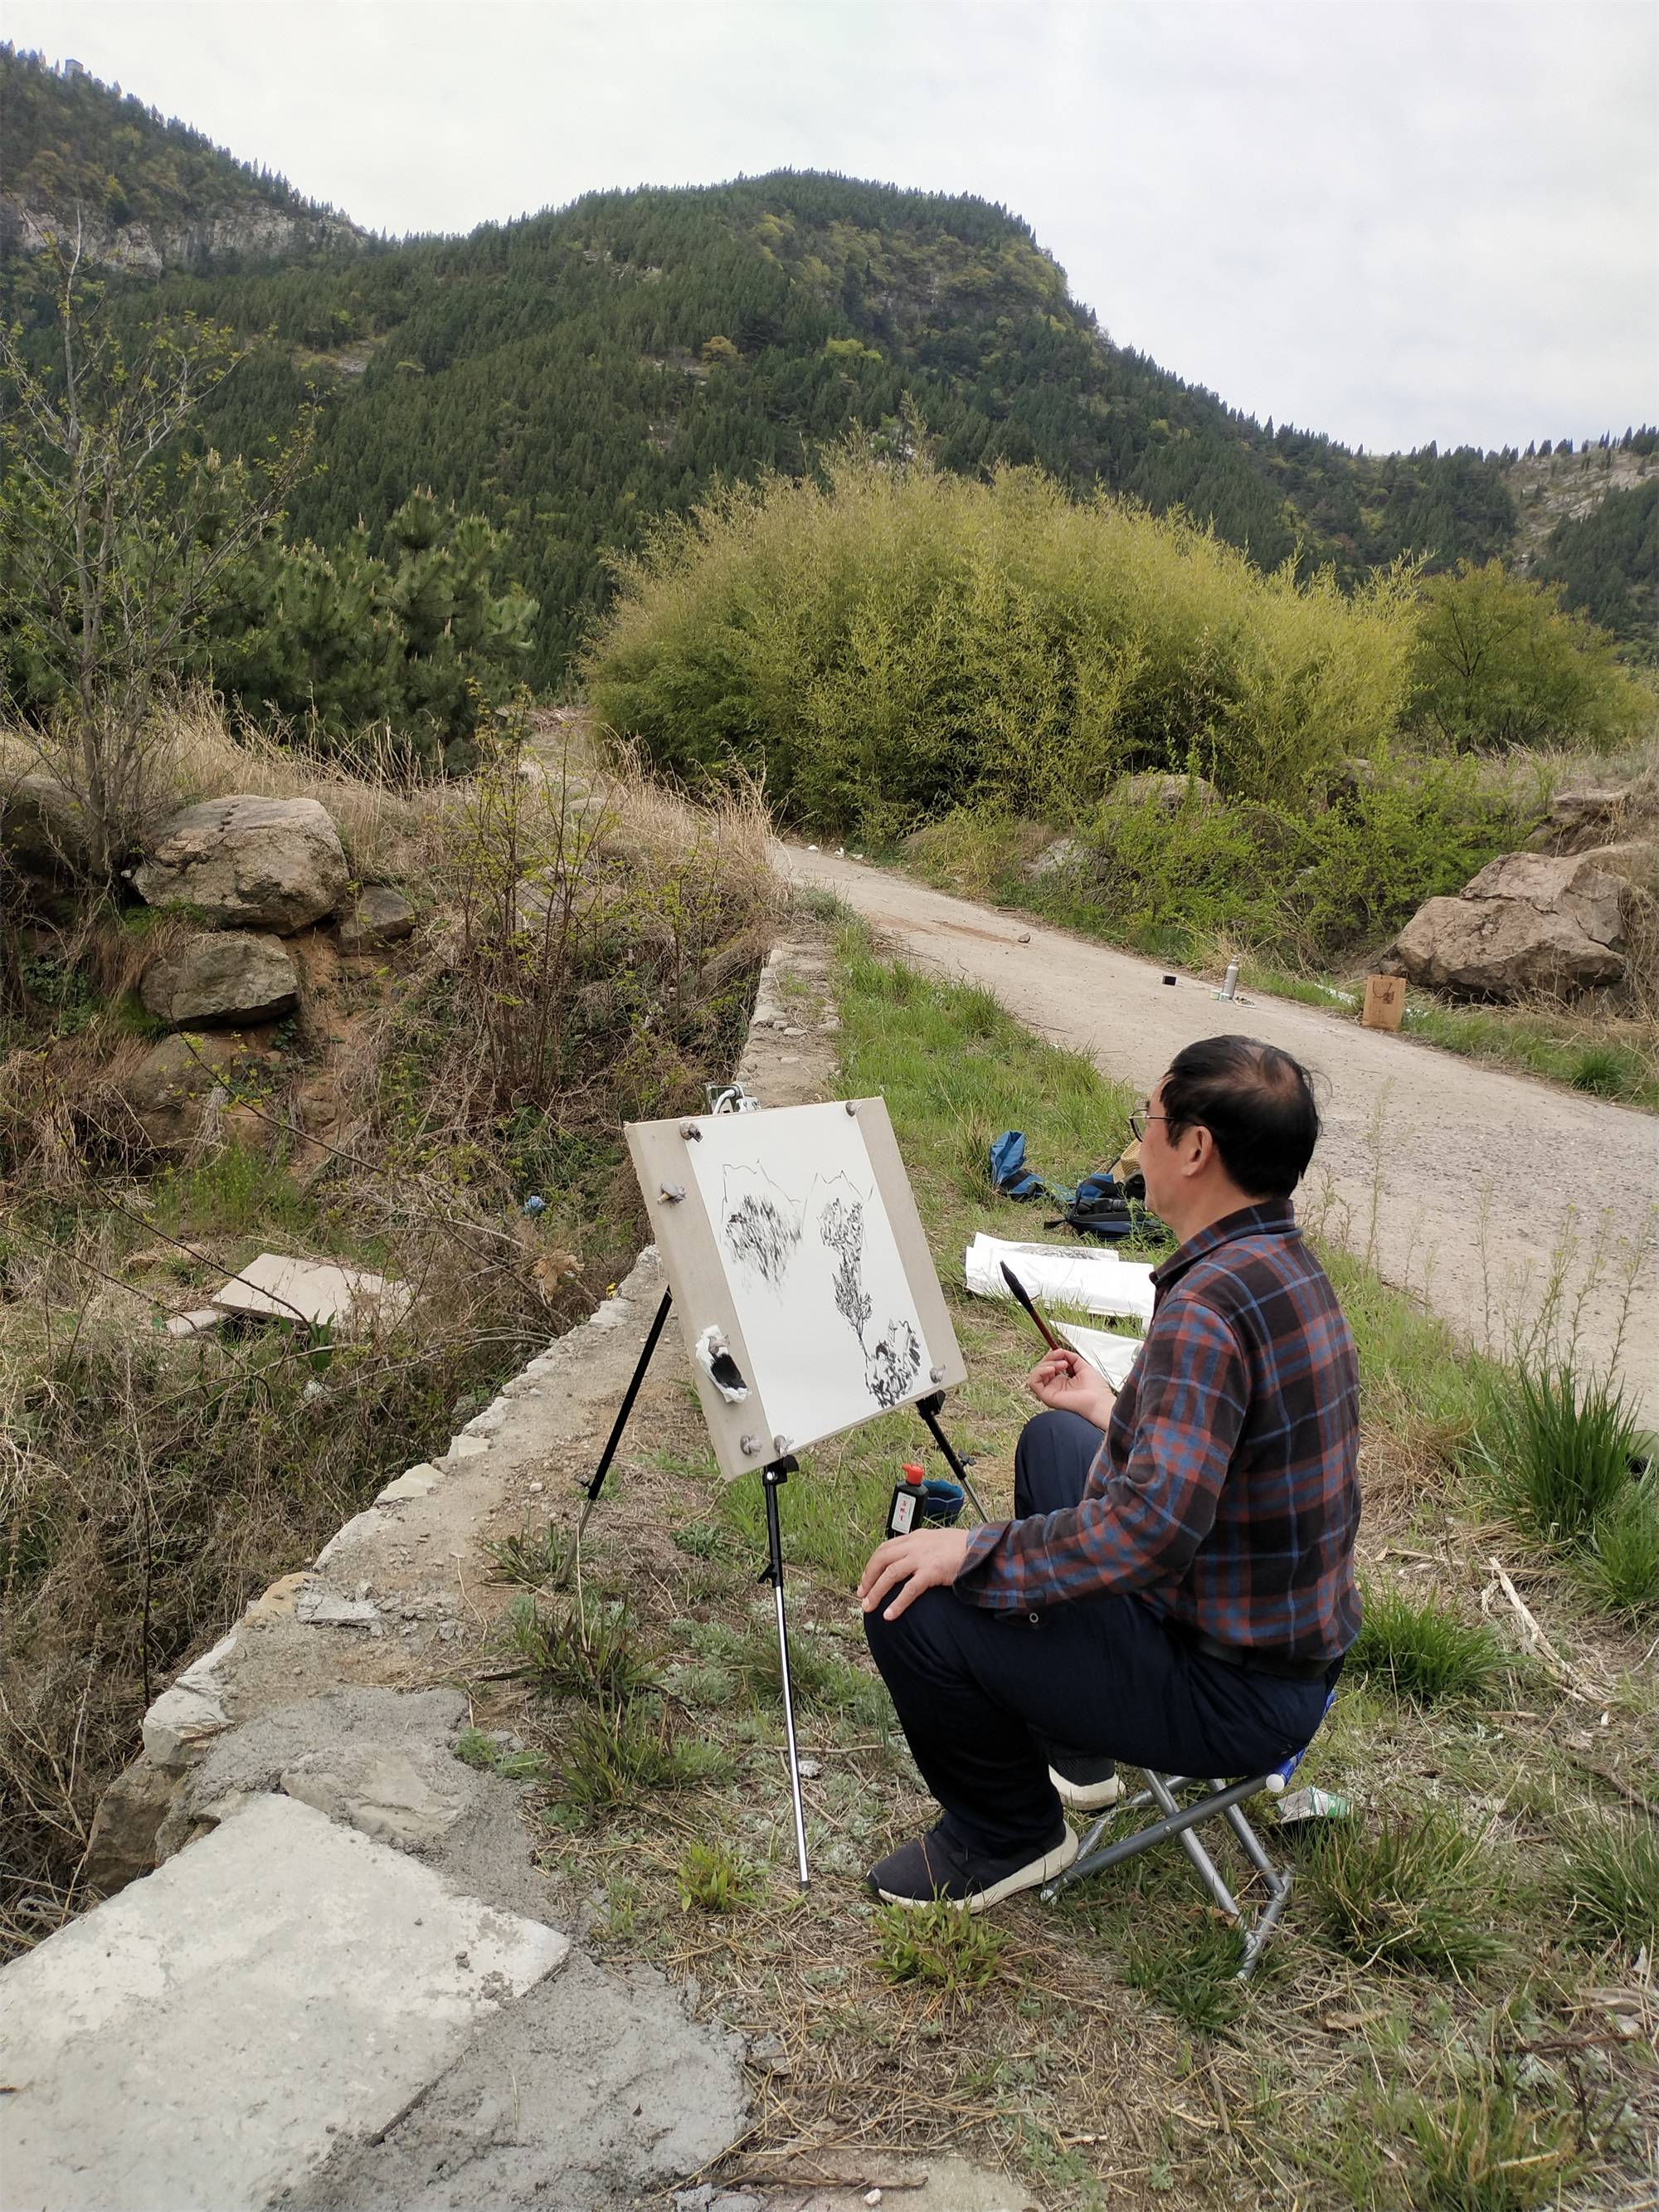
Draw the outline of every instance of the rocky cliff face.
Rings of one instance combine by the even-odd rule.
[[[246,263],[287,260],[314,252],[351,249],[363,243],[363,234],[345,217],[249,204],[221,212],[203,211],[173,222],[134,221],[118,226],[95,212],[82,215],[33,205],[0,193],[0,258],[11,252],[33,255],[72,237],[80,222],[84,257],[97,265],[138,275],[159,275],[165,270],[221,265],[232,256]]]

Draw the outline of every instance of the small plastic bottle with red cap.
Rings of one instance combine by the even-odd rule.
[[[902,1480],[895,1486],[886,1524],[886,1532],[889,1538],[907,1534],[917,1524],[922,1504],[925,1469],[920,1463],[908,1462],[902,1467]]]

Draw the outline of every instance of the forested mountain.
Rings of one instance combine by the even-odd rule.
[[[335,211],[305,198],[281,176],[240,161],[185,123],[168,118],[71,62],[55,68],[0,42],[0,253],[37,251],[50,231],[72,235],[78,222],[88,252],[99,262],[153,271],[176,264],[227,265],[233,257],[264,258],[322,246],[339,250],[356,240],[356,228]]]
[[[1000,207],[824,175],[785,172],[714,187],[593,193],[562,210],[457,238],[358,243],[256,270],[204,251],[134,294],[131,313],[195,312],[229,322],[260,342],[219,399],[210,434],[224,451],[254,448],[289,422],[308,394],[320,398],[319,469],[294,500],[290,531],[332,546],[362,519],[375,538],[416,486],[488,518],[507,533],[516,580],[539,601],[531,680],[555,684],[609,589],[605,554],[636,544],[655,516],[685,510],[721,478],[809,469],[817,449],[857,427],[902,450],[919,422],[943,466],[968,472],[1035,460],[1079,490],[1100,483],[1164,510],[1181,505],[1264,565],[1331,561],[1350,581],[1407,551],[1442,566],[1511,550],[1518,521],[1503,456],[1469,451],[1366,457],[1310,432],[1260,424],[1105,336],[1024,223]],[[199,159],[220,192],[229,168],[270,202],[290,193],[130,102],[10,58],[0,79],[9,99],[32,70],[32,174],[52,151],[45,108],[59,100],[76,173],[95,170],[103,127],[112,192],[155,194]],[[31,284],[15,255],[0,285],[27,314]]]

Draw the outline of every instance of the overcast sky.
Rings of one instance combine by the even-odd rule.
[[[1239,407],[1379,450],[1436,441],[1494,447],[1659,420],[1659,11],[1649,1],[1293,0],[1292,5],[1170,0],[0,0],[0,33],[85,66],[375,229],[460,231],[616,185],[703,183],[788,164],[986,197],[1023,216],[1112,336]]]

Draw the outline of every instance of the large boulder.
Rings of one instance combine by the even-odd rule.
[[[80,872],[88,860],[88,841],[78,803],[52,778],[41,774],[13,775],[0,769],[0,853],[24,874],[52,879]]]
[[[349,871],[335,826],[324,807],[315,799],[231,796],[189,807],[167,823],[148,856],[131,874],[139,895],[150,905],[186,904],[216,926],[291,933],[335,911],[345,895]]]
[[[1622,979],[1626,906],[1632,895],[1621,876],[1601,866],[1596,854],[1555,856],[1517,853],[1502,856],[1479,872],[1457,897],[1431,898],[1414,915],[1395,941],[1393,965],[1410,980],[1430,988],[1498,1000],[1539,992],[1562,994]]]
[[[197,1024],[207,1026],[246,1026],[280,1018],[297,1005],[299,981],[294,963],[279,939],[270,935],[235,933],[197,934],[152,962],[142,978],[141,998],[147,1010],[174,1029]]]

